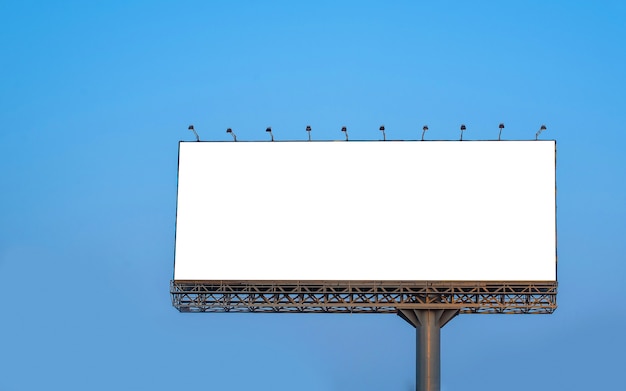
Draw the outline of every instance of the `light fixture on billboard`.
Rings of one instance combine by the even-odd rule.
[[[460,141],[463,141],[463,133],[466,129],[466,126],[463,124],[461,124],[460,129]]]
[[[194,134],[196,138],[196,141],[200,141],[199,137],[194,128],[194,125],[189,125],[188,130],[191,130]]]
[[[499,134],[498,139],[500,142],[501,138],[501,133],[504,128],[505,127],[503,123],[500,123],[499,126]]]
[[[425,133],[428,129],[428,127],[429,126],[425,125],[423,127],[422,138],[421,136],[421,141],[424,141],[424,137]]]
[[[348,135],[347,129],[344,125],[341,130],[341,131],[345,133],[345,138],[347,142],[349,140]]]
[[[545,130],[548,128],[544,125],[541,125],[540,129],[539,130],[536,134],[536,136],[535,140],[538,140],[538,136]]]
[[[226,131],[226,133],[232,134],[230,135],[232,136],[234,141],[236,142],[237,140],[236,134],[233,132],[231,128],[228,128]]]
[[[306,131],[308,134],[308,141],[311,141],[311,126],[309,125],[306,126]]]
[[[271,140],[273,143],[274,139],[274,138],[271,127],[267,127],[266,129],[266,133],[267,132],[269,133],[271,137]]]
[[[381,125],[379,129],[381,132],[382,130],[383,137],[383,141],[387,141],[386,140],[385,128],[384,125]]]

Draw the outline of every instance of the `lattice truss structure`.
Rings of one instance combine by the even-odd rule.
[[[556,310],[557,282],[482,282],[382,281],[357,282],[353,281],[185,281],[173,280],[170,287],[173,306],[182,312],[250,312],[273,313],[277,312],[292,313],[395,313],[403,309],[454,309],[462,313],[474,313],[549,314]]]

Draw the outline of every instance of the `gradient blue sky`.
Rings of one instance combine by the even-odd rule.
[[[352,138],[379,139],[378,125],[385,123],[388,138],[419,138],[422,125],[429,124],[428,138],[457,139],[459,124],[467,124],[466,139],[496,138],[500,121],[507,125],[502,138],[531,139],[542,123],[546,123],[544,137],[558,140],[559,309],[552,316],[503,316],[467,315],[456,318],[442,330],[442,390],[612,390],[624,388],[626,305],[622,297],[626,283],[626,5],[621,1],[399,2],[350,1],[334,2],[0,1],[0,275],[3,294],[0,321],[0,390],[160,390],[183,389],[224,390],[409,390],[414,388],[414,329],[394,315],[179,314],[170,304],[169,289],[173,260],[178,140],[193,140],[187,126],[192,122],[204,140],[229,140],[225,129],[232,126],[241,140],[266,140],[265,127],[272,125],[276,139],[305,139],[304,126],[311,124],[315,139],[342,139],[340,128],[346,124]]]

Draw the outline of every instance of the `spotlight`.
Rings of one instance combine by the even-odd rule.
[[[460,127],[460,132],[461,130],[460,137],[460,141],[464,140],[463,139],[463,133],[466,129],[466,127],[463,123]]]
[[[345,138],[347,142],[349,140],[348,135],[347,129],[344,125],[341,130],[341,131],[345,133]]]
[[[539,130],[536,134],[536,138],[534,139],[538,140],[538,136],[545,130],[548,128],[544,125],[541,125],[540,129]]]
[[[505,127],[503,123],[500,123],[499,126],[499,132],[498,141],[502,140],[501,139],[501,133],[502,131]]]
[[[426,131],[428,131],[428,127],[429,126],[425,125],[424,124],[423,129],[421,141],[424,141],[424,136]]]
[[[266,133],[267,132],[269,133],[271,137],[271,140],[273,143],[274,139],[274,138],[271,127],[267,127],[266,129]]]
[[[227,133],[231,134],[235,142],[237,141],[237,139],[236,134],[231,130],[233,129],[229,128],[226,130],[226,134]]]
[[[195,130],[193,125],[189,125],[188,130],[191,130],[194,134],[196,138],[196,141],[200,141],[199,137]]]
[[[308,141],[311,141],[311,126],[309,125],[306,126],[306,131],[308,134]]]
[[[381,125],[379,129],[381,132],[382,130],[383,136],[383,141],[387,141],[386,140],[385,128],[384,125]]]

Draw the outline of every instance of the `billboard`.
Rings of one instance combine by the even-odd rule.
[[[179,165],[174,280],[297,281],[556,281],[555,162],[555,141],[389,141],[297,142],[180,142],[179,147]]]

